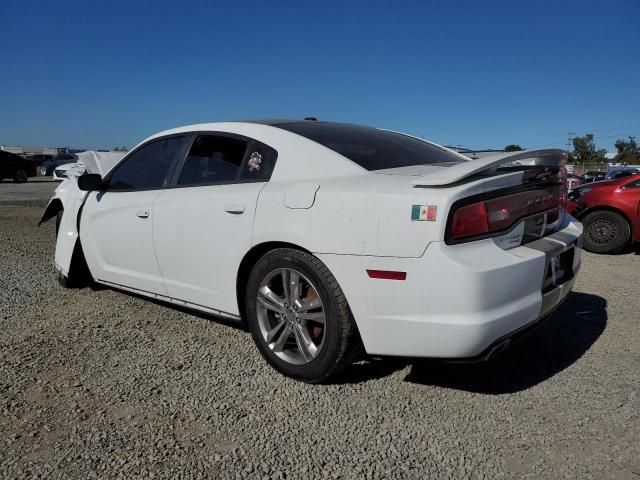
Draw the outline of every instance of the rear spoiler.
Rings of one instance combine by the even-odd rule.
[[[543,166],[556,167],[565,166],[567,159],[567,152],[559,149],[545,149],[541,150],[528,150],[498,154],[462,163],[423,175],[412,183],[416,186],[442,186],[455,183],[475,174],[492,175],[499,166]]]

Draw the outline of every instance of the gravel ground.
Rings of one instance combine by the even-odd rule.
[[[54,227],[51,222],[39,228],[35,225],[55,183],[34,181],[24,185],[0,182],[0,417],[0,476],[7,478],[134,478],[138,477],[301,478],[640,478],[640,294],[640,255],[630,253],[613,257],[585,254],[582,272],[574,292],[548,323],[511,350],[487,364],[471,366],[374,358],[355,365],[333,385],[310,386],[286,379],[270,369],[260,357],[248,333],[239,326],[107,289],[64,290],[55,282],[53,265]]]

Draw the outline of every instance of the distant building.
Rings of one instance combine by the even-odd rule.
[[[12,153],[19,155],[42,155],[40,154],[49,155],[56,155],[60,153],[67,153],[68,148],[64,147],[51,148],[47,147],[14,146],[0,145],[0,150],[6,151]]]

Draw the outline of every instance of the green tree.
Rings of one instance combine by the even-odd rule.
[[[593,134],[589,133],[582,137],[578,136],[573,138],[573,146],[574,150],[570,154],[569,161],[578,163],[591,164],[606,163],[606,149],[599,149],[596,147]]]
[[[615,146],[617,150],[617,153],[615,158],[616,162],[627,164],[635,164],[640,163],[640,151],[634,137],[629,135],[628,141],[621,139],[616,141]]]
[[[512,152],[525,150],[518,144],[508,144],[504,149],[505,152]]]

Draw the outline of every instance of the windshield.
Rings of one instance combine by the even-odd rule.
[[[401,134],[369,127],[348,124],[317,122],[298,122],[277,124],[279,128],[298,134],[318,143],[342,155],[367,170],[376,170],[403,167],[417,165],[432,165],[449,166],[466,161],[456,155],[444,149],[416,138]]]

